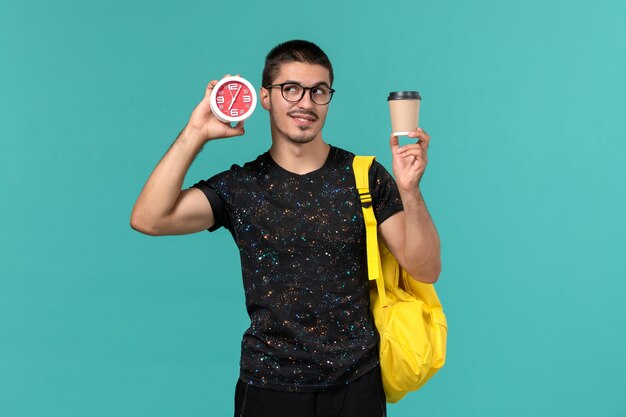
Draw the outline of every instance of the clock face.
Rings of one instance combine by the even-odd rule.
[[[256,105],[256,93],[251,84],[241,77],[228,77],[221,80],[215,87],[211,95],[211,104],[214,114],[221,120],[225,122],[237,122],[245,119],[251,115]]]

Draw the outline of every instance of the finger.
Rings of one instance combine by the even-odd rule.
[[[425,160],[427,159],[427,155],[425,151],[420,148],[416,148],[418,149],[412,149],[406,152],[399,154],[399,156],[409,163],[411,163],[414,161],[418,161]]]
[[[229,126],[228,132],[230,136],[239,136],[245,134],[244,121],[241,121],[236,124],[236,126],[232,127]]]
[[[205,91],[205,97],[209,97],[213,88],[214,88],[218,81],[217,80],[213,80],[208,83],[208,84]]]
[[[421,137],[425,135],[428,136],[428,133],[422,128],[416,128],[418,129],[409,132],[409,136],[414,137]]]
[[[390,147],[392,151],[393,152],[397,152],[399,148],[399,141],[398,137],[392,134],[390,138]]]
[[[419,142],[421,143],[424,150],[427,151],[430,143],[431,138],[430,137],[426,132],[422,130],[421,132],[423,136],[421,137]]]
[[[426,155],[422,153],[423,154],[411,155],[403,155],[402,158],[404,158],[406,162],[411,163],[409,164],[418,163],[422,163],[422,162],[427,160],[427,156]]]
[[[419,169],[427,164],[427,157],[424,153],[420,155],[416,155],[402,156],[402,158],[407,167],[414,169]]]
[[[429,140],[430,139],[421,139],[416,143],[414,144],[410,144],[402,146],[398,151],[400,153],[408,152],[412,149],[418,149],[418,148],[426,152],[428,150]]]
[[[421,128],[419,128],[414,131],[409,132],[408,136],[413,138],[417,137],[419,140],[418,142],[422,144],[422,145],[427,151],[430,141],[430,136]]]
[[[424,151],[422,144],[418,143],[414,144],[411,144],[405,145],[399,148],[398,147],[397,153],[402,154],[409,152],[410,152]]]

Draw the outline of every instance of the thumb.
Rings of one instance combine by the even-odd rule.
[[[229,129],[232,136],[239,136],[245,134],[244,123],[244,121],[239,121],[236,126]]]
[[[205,98],[209,98],[213,89],[217,83],[219,81],[215,80],[211,80],[213,81],[210,81],[205,90]]]
[[[392,134],[390,138],[390,147],[393,153],[396,153],[399,147],[399,141],[398,137]]]

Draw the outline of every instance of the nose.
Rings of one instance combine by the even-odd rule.
[[[298,103],[298,107],[302,108],[307,109],[313,108],[315,104],[312,100],[311,95],[311,89],[309,88],[305,88],[304,93],[302,98]]]

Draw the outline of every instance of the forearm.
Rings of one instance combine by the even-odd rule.
[[[405,215],[405,240],[404,248],[405,252],[404,257],[407,271],[413,276],[427,282],[434,282],[438,279],[441,269],[441,264],[440,243],[439,236],[433,221],[429,213],[422,195],[419,189],[415,192],[401,192],[401,197],[403,204]]]
[[[149,177],[140,194],[133,208],[131,216],[131,223],[146,225],[154,225],[170,214],[180,194],[185,176],[191,164],[205,143],[197,132],[186,127],[179,135]]]

